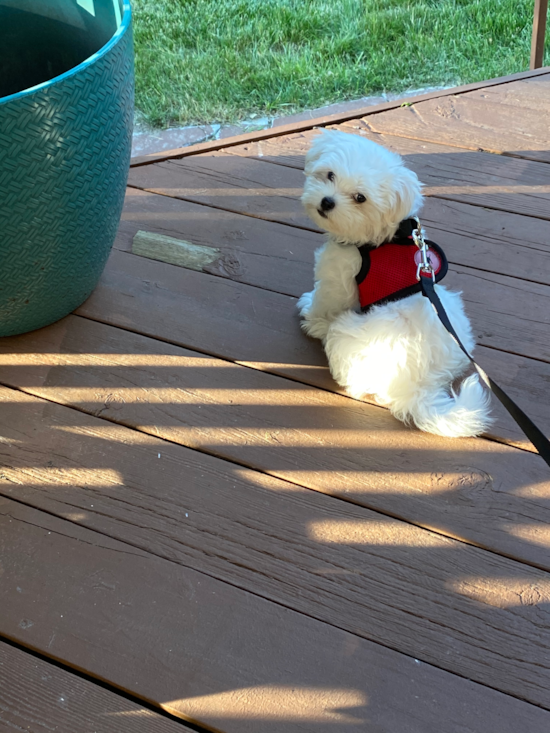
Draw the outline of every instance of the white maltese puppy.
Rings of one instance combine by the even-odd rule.
[[[458,394],[452,390],[452,383],[468,370],[469,361],[440,322],[430,302],[422,294],[416,276],[419,251],[410,236],[422,203],[421,186],[416,175],[405,167],[400,157],[373,142],[355,135],[334,131],[324,131],[314,141],[306,157],[306,181],[302,201],[310,218],[330,235],[328,240],[316,253],[314,290],[303,295],[298,302],[303,329],[309,336],[322,339],[333,378],[355,399],[370,394],[402,421],[415,423],[421,430],[449,437],[474,436],[486,431],[489,424],[489,397],[475,373],[465,379]],[[465,314],[460,294],[436,285],[437,293],[461,341],[470,353],[474,346],[470,324]],[[430,260],[439,277],[446,273],[445,255],[430,242]]]

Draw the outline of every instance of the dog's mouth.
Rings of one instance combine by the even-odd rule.
[[[326,213],[321,209],[317,209],[317,211],[320,216],[324,218],[328,218]]]

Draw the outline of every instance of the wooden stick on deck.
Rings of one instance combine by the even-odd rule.
[[[543,62],[546,25],[548,4],[548,0],[535,0],[533,28],[531,50],[530,69],[542,68]]]

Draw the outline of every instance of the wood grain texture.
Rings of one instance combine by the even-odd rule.
[[[312,366],[325,365],[320,344],[310,344],[300,332],[294,299],[282,294],[261,290],[244,284],[151,261],[115,251],[96,290],[77,312],[86,316],[172,341],[176,343],[237,361],[293,364],[297,354],[304,353],[305,359],[298,357],[298,364]],[[448,288],[461,291],[478,344],[548,362],[550,358],[550,286],[539,284],[452,264],[444,283]],[[303,283],[303,291],[311,290],[313,282]],[[170,300],[172,313],[166,313]]]
[[[128,182],[131,186],[225,210],[300,227],[310,230],[316,229],[299,204],[304,178],[302,173],[293,169],[222,153],[212,153],[195,156],[181,161],[170,161],[145,167],[131,169]]]
[[[548,713],[426,665],[425,660],[549,708],[548,621],[550,574],[358,506],[382,500],[385,512],[431,528],[431,510],[445,535],[474,529],[483,545],[546,567],[548,477],[538,458],[482,441],[453,441],[453,454],[434,439],[396,425],[384,411],[265,373],[271,371],[334,390],[317,348],[296,339],[293,293],[304,277],[301,271],[280,295],[257,290],[274,258],[247,242],[234,261],[222,246],[215,277],[147,261],[141,270],[132,255],[115,251],[112,259],[124,265],[95,301],[87,317],[246,363],[250,369],[75,317],[28,340],[8,342],[1,371],[17,387],[74,406],[72,410],[14,390],[2,390],[0,481],[0,501],[0,632],[218,731],[254,733],[360,729],[376,733],[440,733],[445,710],[445,732],[548,730]],[[548,359],[546,240],[536,233],[521,244],[519,216],[501,246],[502,272],[485,271],[499,237],[495,218],[485,234],[463,248],[478,263],[459,262],[452,277],[465,286],[488,347],[480,352],[505,357],[504,371],[513,384],[545,372],[549,364],[496,351],[495,344],[516,344],[538,359]],[[169,181],[185,200],[186,214],[239,212],[229,217],[307,236],[318,237],[297,209],[285,209],[298,169],[242,157],[218,172],[211,158],[166,166],[186,170]],[[507,206],[547,219],[545,181],[533,182],[543,164],[507,157],[527,171],[493,169],[490,187],[474,174],[469,182],[443,173],[466,161],[439,162],[439,202],[454,204],[453,196],[493,197],[494,209]],[[484,128],[479,108],[500,111],[507,126],[520,105],[540,117],[548,83],[534,80],[496,94],[471,95],[468,124]],[[529,386],[527,393],[547,419],[548,395]],[[258,265],[252,277],[240,270],[239,256]],[[452,206],[443,213],[461,222],[468,213]],[[417,656],[414,661],[371,641]],[[310,255],[305,248],[296,257],[306,265]],[[266,361],[240,359],[246,351]]]
[[[550,570],[550,546],[545,529],[550,520],[547,507],[550,489],[547,471],[540,460],[481,440],[447,440],[406,428],[383,409],[326,392],[72,316],[61,323],[24,336],[1,340],[0,381],[51,401],[73,406],[90,414],[230,460],[313,489],[358,503],[543,567]],[[521,359],[510,362],[507,386],[514,397],[514,379],[525,382]],[[544,404],[545,381],[540,380],[529,408]],[[494,357],[498,352],[486,350],[484,363]],[[396,470],[395,455],[401,456],[402,466]]]
[[[486,100],[490,103],[500,103],[510,106],[514,106],[542,113],[547,112],[548,108],[550,73],[539,77],[527,80],[517,80],[501,86],[497,95],[490,88],[484,89],[472,90],[470,95],[472,99],[481,100]]]
[[[422,214],[441,231],[459,235],[465,225],[465,234],[485,242],[488,258],[479,262],[477,249],[472,252],[467,246],[448,251],[452,262],[533,280],[533,271],[539,272],[538,281],[550,282],[550,264],[548,258],[547,222],[530,217],[549,217],[550,195],[545,165],[480,153],[438,154],[417,152],[410,154],[404,159],[426,184],[427,199]],[[215,205],[248,213],[249,205],[241,187],[259,168],[267,181],[270,169],[285,172],[286,166],[274,166],[262,160],[247,162],[243,156],[218,154],[219,166],[231,168],[231,158],[237,158],[242,175],[233,191],[237,196],[220,197]],[[227,256],[234,259],[227,275],[239,277],[248,270],[231,251],[235,246],[220,230],[223,223],[229,223],[230,219],[222,219],[216,211],[212,211],[209,227],[213,235],[215,226],[219,221],[217,237],[223,236],[229,248]],[[295,261],[294,235],[289,234],[289,228],[278,228],[276,242],[270,243],[269,252],[272,256],[289,255],[291,264]],[[141,186],[167,194],[170,190],[160,182],[164,173],[153,166],[142,170]],[[303,218],[302,224],[307,224],[297,195],[285,201],[287,209],[287,225]],[[476,205],[472,207],[454,207],[459,214],[449,222],[445,219],[446,209],[440,202],[441,198]],[[185,224],[196,230],[200,219],[208,218],[204,210],[196,212],[197,221],[192,223],[191,211],[185,218]],[[497,240],[509,249],[497,257],[491,256],[492,248]],[[271,205],[278,197],[272,195],[272,189],[264,187],[265,196],[259,196]],[[275,220],[282,217],[275,204],[271,213],[266,210],[262,215]],[[299,231],[304,243],[315,240],[316,234]],[[233,231],[241,226],[243,217],[234,214]],[[255,206],[256,190],[251,188],[251,206]],[[468,156],[482,156],[484,161],[468,161]],[[252,169],[246,177],[242,171],[246,166]],[[264,278],[262,285],[269,288],[269,278]],[[294,179],[299,173],[290,168],[290,174]],[[186,171],[180,180],[184,181],[190,172]],[[537,171],[524,169],[537,165]],[[263,223],[255,222],[257,232]],[[309,227],[315,231],[315,226],[309,221]],[[234,186],[228,176],[227,185]],[[521,216],[514,216],[514,212],[523,212]],[[526,247],[530,256],[525,258]],[[288,237],[289,247],[284,246]],[[177,210],[174,206],[173,218]]]
[[[524,411],[546,435],[550,438],[550,414],[548,393],[550,382],[550,364],[483,347],[476,347],[475,358],[483,367]],[[534,448],[504,408],[497,400],[493,398],[491,408],[494,421],[488,434],[511,445],[534,452]]]
[[[157,233],[139,230],[134,237],[132,245],[132,253],[141,256],[153,259],[200,272],[207,271],[208,266],[219,262],[221,253],[219,249],[196,244]]]
[[[258,368],[281,370],[286,375],[306,378],[311,371],[318,377],[317,385],[333,386],[332,381],[326,371],[326,360],[320,343],[306,339],[300,331],[295,298],[264,290],[227,279],[196,272],[141,258],[114,250],[95,292],[77,312],[86,317],[145,334],[231,360],[252,363]]]
[[[221,435],[226,428],[224,410],[238,413],[241,403],[251,399],[256,413],[252,419],[248,409],[242,414],[243,427],[258,430],[265,426],[266,446],[281,448],[286,444],[286,437],[281,441],[280,429],[294,430],[296,424],[294,414],[301,408],[321,407],[321,411],[311,424],[323,430],[336,429],[326,435],[326,445],[345,446],[347,431],[340,422],[334,424],[332,409],[351,415],[364,409],[364,420],[355,426],[362,436],[369,435],[374,426],[393,432],[401,428],[409,441],[411,433],[391,418],[380,418],[380,411],[363,408],[361,404],[328,395],[310,388],[299,388],[292,382],[283,382],[262,372],[258,374],[234,368],[231,362],[218,362],[203,355],[89,321],[69,317],[59,324],[34,333],[0,340],[0,382],[41,395],[52,401],[76,405],[85,410],[119,421],[130,406],[123,396],[124,385],[146,391],[136,396],[136,402],[154,403],[159,398],[162,404],[187,405],[178,418],[180,429],[165,434],[171,439],[225,456],[230,455],[211,445],[209,433],[202,435],[199,425],[188,421],[190,409],[194,421],[201,415],[207,422],[207,430],[216,429]],[[481,347],[477,351],[477,358],[491,374],[496,374],[512,398],[550,435],[550,418],[547,401],[547,391],[550,380],[550,365]],[[505,410],[494,400],[493,413],[495,421],[490,435],[526,450],[535,450]],[[329,381],[326,368],[310,371],[309,382],[327,382],[325,388],[338,393],[337,385]],[[201,358],[205,358],[204,367],[216,362],[216,371],[199,369],[199,394],[195,395],[195,363],[202,364]],[[141,354],[151,355],[144,367],[132,361],[132,355]],[[206,401],[199,413],[186,402],[197,399]],[[143,418],[136,414],[131,424],[148,431]],[[177,357],[172,371],[162,362],[162,356]],[[231,392],[231,397],[210,395],[209,388]],[[203,408],[218,404],[222,413],[211,413]],[[158,398],[151,393],[152,387],[167,391]],[[245,455],[235,453],[235,459],[246,463]],[[238,438],[230,431],[229,446]],[[253,398],[246,397],[250,389],[257,389]],[[196,430],[190,433],[185,430],[187,423]],[[102,367],[107,354],[109,368]],[[231,414],[232,424],[241,419]],[[228,378],[242,372],[241,379]],[[91,399],[89,390],[93,387],[96,391]],[[147,421],[155,421],[159,416],[153,415]],[[369,443],[364,437],[361,444],[366,447]],[[140,380],[144,368],[148,375]],[[184,359],[178,367],[177,356]],[[185,385],[183,393],[177,386]],[[274,471],[268,463],[266,470]],[[73,354],[82,354],[81,360]]]
[[[280,604],[505,692],[550,708],[550,657],[547,630],[550,601],[550,574],[410,525],[322,495],[129,430],[4,388],[0,393],[3,402],[0,487],[3,494],[79,524],[180,565],[190,567]],[[25,630],[42,624],[47,609],[31,604],[22,581],[22,600],[10,596],[9,610]],[[10,572],[18,552],[2,527],[4,568]],[[88,579],[90,573],[81,568],[85,558],[81,555],[59,565],[69,589],[72,561]],[[155,597],[146,578],[139,575],[139,588],[147,588],[148,603]],[[198,613],[208,613],[207,598],[196,599]],[[303,642],[296,654],[304,655],[307,648]],[[68,597],[81,592],[78,584]],[[27,610],[21,618],[21,603]]]
[[[219,249],[221,257],[202,268],[206,272],[297,297],[311,287],[315,249],[324,243],[322,235],[230,213],[215,211],[194,204],[147,192],[128,188],[121,226],[114,247],[131,252],[133,237],[143,228],[156,234],[187,240],[196,245]],[[444,248],[451,263],[544,284],[550,285],[550,246],[547,222],[436,198],[427,198],[422,215],[422,220],[430,236]]]
[[[446,440],[407,428],[392,418],[386,410],[203,355],[83,319],[72,317],[36,333],[0,340],[0,382],[62,404],[240,463],[327,493],[348,498],[363,504],[548,568],[550,557],[545,560],[543,543],[536,541],[544,522],[550,521],[540,501],[530,508],[529,496],[517,490],[526,480],[546,486],[544,471],[530,473],[539,462],[480,440]],[[517,399],[525,396],[525,359],[513,356],[506,364],[506,389]],[[534,386],[527,409],[548,426],[548,412],[543,413],[550,370],[546,364]],[[529,515],[534,522],[531,544],[502,529],[502,516]],[[492,374],[502,365],[499,352],[485,348],[482,360]],[[505,436],[515,424],[504,414],[498,424]],[[403,456],[404,469],[396,472],[393,455]],[[484,513],[482,527],[478,526],[479,511]],[[446,484],[440,476],[446,471],[450,474]],[[388,477],[392,479],[392,491],[387,491]],[[478,492],[486,498],[480,505]],[[541,487],[539,498],[547,496]],[[448,505],[454,506],[450,519]]]
[[[497,726],[498,733],[515,733],[523,726],[532,733],[547,733],[549,712],[435,668],[299,614],[198,573],[4,498],[0,500],[0,519],[3,572],[0,595],[5,611],[0,617],[1,632],[109,681],[178,715],[228,733],[336,733],[359,729],[371,733],[440,733],[443,715],[446,733],[485,733]]]
[[[457,96],[453,96],[416,103],[411,106],[380,113],[369,117],[369,125],[372,130],[412,138],[449,144],[471,149],[481,149],[495,153],[503,153],[548,163],[550,156],[546,115],[550,98],[550,74],[538,79],[536,84],[518,81],[502,85],[494,92],[480,90]]]
[[[307,338],[301,333],[294,299],[284,295],[272,293],[228,280],[148,261],[120,252],[114,252],[94,294],[78,311],[81,315],[233,361],[242,363],[333,391],[336,387],[326,369],[326,358],[319,342]],[[446,280],[451,287],[462,289],[478,342],[489,347],[504,350],[491,376],[505,388],[517,370],[517,361],[511,357],[524,349],[529,354],[546,356],[548,351],[548,287],[453,266]],[[526,360],[521,369],[526,379],[525,402],[537,401],[541,392],[540,376],[547,373],[547,365]],[[548,395],[543,393],[543,399],[534,415],[548,425]],[[524,389],[519,382],[515,381],[514,389]],[[311,282],[303,287],[304,291],[311,288]]]
[[[406,165],[415,171],[425,186],[424,191],[425,196],[458,201],[488,208],[546,219],[550,218],[550,191],[546,164],[534,161],[457,148],[453,146],[395,136],[372,131],[369,116],[333,127],[346,133],[357,134],[372,140],[403,156]],[[229,155],[238,155],[303,170],[304,158],[313,138],[320,133],[317,129],[305,132],[227,148],[222,151]]]
[[[304,283],[310,281],[313,263],[313,253],[322,241],[320,234],[215,209],[128,187],[120,226],[115,242],[115,248],[130,252],[134,236],[141,229],[172,237],[183,239],[195,244],[220,249],[220,259],[202,268],[206,272],[290,295],[296,295]]]
[[[176,723],[86,680],[12,646],[0,641],[0,731],[28,731],[32,733],[51,731],[58,733],[174,733],[190,733],[191,729],[182,723]]]
[[[471,320],[476,342],[482,345],[518,354],[550,363],[550,286],[454,265],[449,268],[449,272],[444,284],[453,290],[462,292],[467,312]]]
[[[229,139],[209,141],[186,147],[132,158],[131,167],[137,167],[171,159],[187,157],[199,153],[216,151],[229,145],[236,145],[305,130],[330,124],[338,124],[371,113],[378,113],[384,110],[392,109],[401,105],[402,100],[396,100],[375,106],[368,106],[363,110],[359,109],[343,114],[336,114],[297,123],[291,123],[268,129],[239,135]],[[412,98],[407,98],[408,103],[459,94],[479,89],[495,87],[512,81],[521,80],[530,81],[548,74],[549,68],[522,72],[493,79],[473,83],[450,89],[440,90]]]
[[[505,212],[469,205],[454,201],[430,198],[426,202],[422,214],[422,222],[431,238],[442,245],[453,265],[464,265],[476,270],[489,272],[531,282],[550,285],[550,223]]]
[[[539,68],[543,65],[546,27],[547,14],[548,8],[548,0],[535,0],[530,60],[530,69],[535,69]]]

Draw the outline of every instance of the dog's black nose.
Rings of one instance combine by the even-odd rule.
[[[328,211],[332,210],[335,206],[335,202],[333,198],[329,197],[324,197],[321,202],[321,209],[324,211]]]

